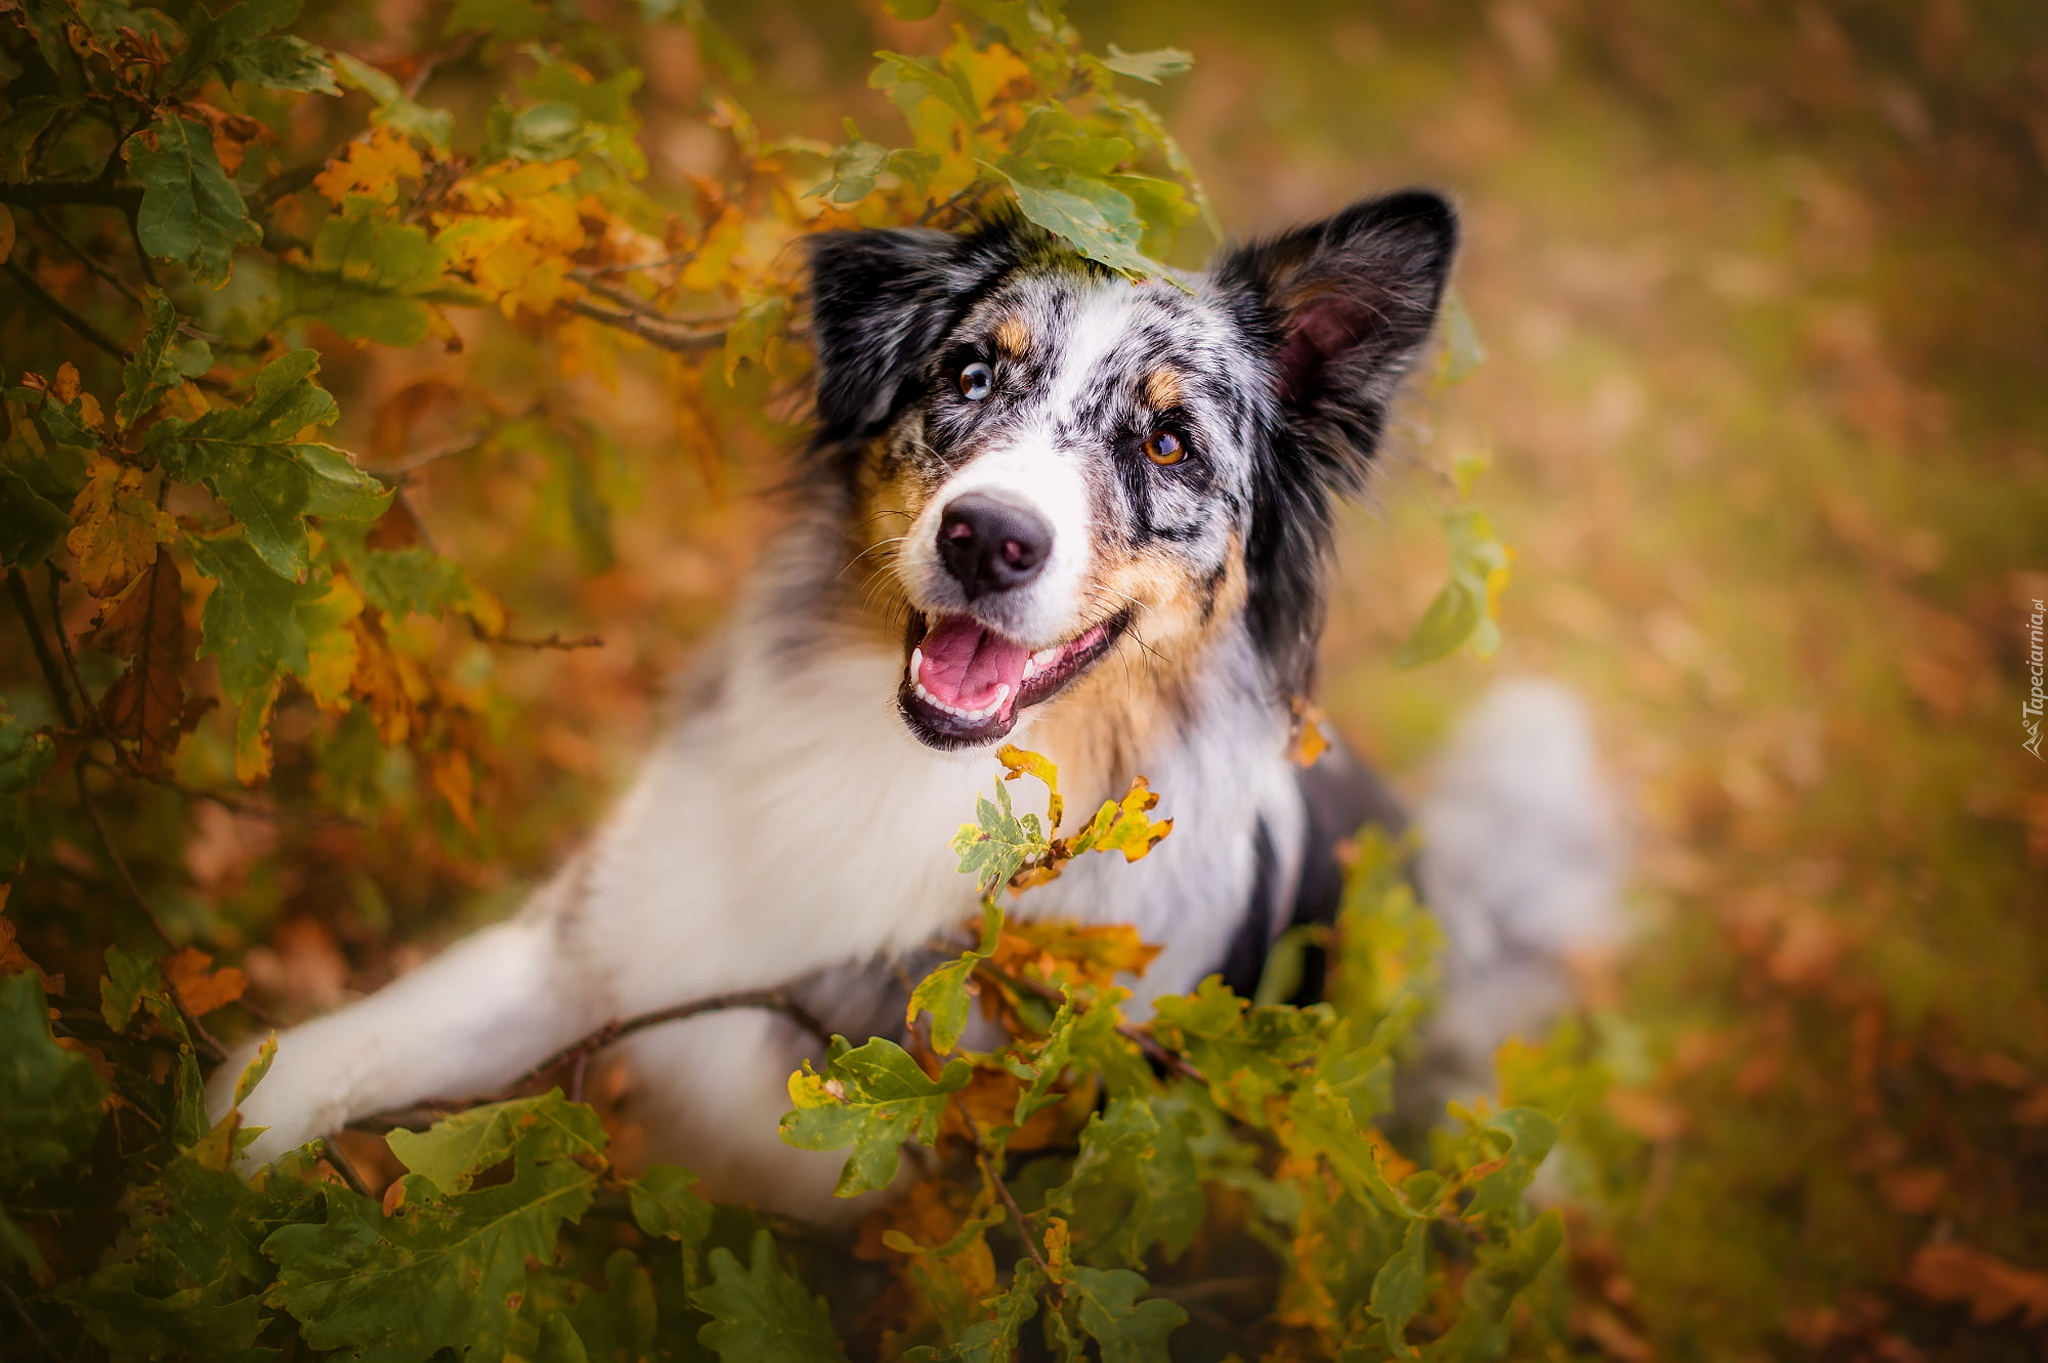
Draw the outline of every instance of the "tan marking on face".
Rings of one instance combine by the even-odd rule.
[[[1168,368],[1160,368],[1149,372],[1145,382],[1146,401],[1155,412],[1165,411],[1179,404],[1182,397],[1182,389],[1180,377],[1176,371]]]
[[[928,501],[932,489],[909,460],[892,459],[886,435],[872,440],[861,455],[853,510],[842,546],[848,566],[833,580],[844,614],[889,643],[900,643],[903,614],[907,603],[895,565],[901,541]]]
[[[1133,775],[1146,774],[1137,765],[1164,735],[1189,697],[1214,641],[1240,616],[1248,595],[1241,543],[1232,538],[1223,579],[1210,589],[1204,578],[1170,556],[1141,553],[1101,565],[1098,577],[1105,602],[1136,598],[1132,628],[1084,675],[1038,711],[1027,745],[1051,755],[1061,764],[1062,786],[1074,792],[1079,806],[1121,794]]]
[[[1004,318],[993,330],[993,341],[998,349],[1013,359],[1021,359],[1028,353],[1031,341],[1031,333],[1025,322],[1018,316],[1012,315]]]

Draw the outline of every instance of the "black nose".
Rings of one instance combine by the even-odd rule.
[[[955,499],[944,510],[936,545],[940,558],[970,600],[986,593],[1013,589],[1037,576],[1052,548],[1053,531],[1047,520],[1026,506],[986,493],[967,493]]]

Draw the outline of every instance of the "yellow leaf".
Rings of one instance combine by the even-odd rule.
[[[1136,777],[1122,801],[1106,801],[1074,841],[1074,852],[1097,851],[1121,851],[1130,863],[1146,855],[1172,831],[1173,820],[1152,821],[1148,813],[1158,802],[1158,794],[1149,790],[1146,778]]]
[[[71,508],[74,526],[65,543],[79,565],[81,579],[92,596],[104,598],[116,595],[156,560],[158,545],[170,543],[176,538],[176,522],[143,493],[144,472],[97,455],[89,466],[87,483]],[[59,376],[60,386],[68,370],[76,381],[76,372],[67,364]]]
[[[265,692],[244,702],[237,719],[235,750],[235,769],[237,778],[243,785],[255,785],[268,778],[272,771],[274,759],[270,730],[270,720],[278,695],[280,683],[274,680]]]
[[[302,680],[307,692],[324,711],[335,712],[347,710],[350,686],[357,669],[359,656],[358,636],[350,624],[364,611],[364,597],[347,577],[335,576],[323,596],[299,608],[299,620],[308,637],[309,668]]]
[[[422,160],[406,135],[388,124],[380,124],[347,145],[313,181],[313,188],[337,205],[351,195],[368,197],[384,203],[395,203],[401,177],[421,178],[423,171]]]
[[[1049,832],[1056,833],[1060,826],[1063,814],[1063,800],[1058,789],[1056,765],[1043,755],[1021,749],[1011,744],[1004,744],[996,753],[997,760],[1006,768],[1005,780],[1014,780],[1026,774],[1036,777],[1046,785],[1049,791],[1048,812]]]
[[[56,379],[50,389],[51,394],[61,402],[68,404],[77,398],[81,390],[81,381],[79,372],[73,363],[66,361],[60,364]]]

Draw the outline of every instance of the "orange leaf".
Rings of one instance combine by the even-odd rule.
[[[2020,1268],[1988,1252],[1958,1241],[1924,1243],[1909,1264],[1904,1280],[1907,1287],[1937,1302],[1968,1304],[1972,1319],[1983,1325],[2023,1310],[2029,1327],[2048,1319],[2048,1273]]]
[[[231,966],[215,971],[209,969],[213,957],[189,945],[161,961],[163,974],[186,1010],[194,1016],[202,1016],[241,998],[248,982],[241,970]]]

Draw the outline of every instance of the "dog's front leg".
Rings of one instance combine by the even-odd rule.
[[[362,1116],[432,1099],[485,1096],[501,1088],[605,1021],[564,949],[556,916],[531,912],[470,937],[371,996],[277,1036],[278,1051],[268,1073],[241,1107],[245,1126],[265,1128],[244,1157],[259,1164]],[[261,1043],[258,1037],[229,1057],[208,1083],[208,1110],[216,1120],[230,1105],[236,1080]]]

